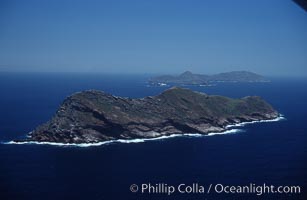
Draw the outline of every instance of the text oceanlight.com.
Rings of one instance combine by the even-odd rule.
[[[302,192],[300,186],[277,186],[264,183],[259,185],[252,183],[245,185],[235,185],[215,184],[203,185],[199,183],[186,184],[182,183],[177,185],[173,185],[164,183],[151,184],[153,183],[144,183],[142,184],[132,184],[130,187],[130,191],[134,193],[151,194],[160,194],[171,195],[175,193],[190,194],[208,194],[212,193],[225,194],[254,194],[259,196],[266,194],[299,194]]]

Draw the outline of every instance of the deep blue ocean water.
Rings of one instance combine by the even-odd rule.
[[[240,129],[244,131],[233,134],[221,135],[207,137],[181,137],[138,143],[123,144],[117,143],[88,148],[51,146],[47,145],[22,145],[0,144],[0,199],[25,199],[29,200],[54,199],[190,199],[307,199],[307,102],[307,79],[273,78],[271,83],[221,83],[211,87],[200,87],[194,86],[189,88],[210,94],[215,94],[238,98],[249,95],[260,95],[275,107],[287,119],[278,122],[251,124]],[[0,73],[0,141],[4,142],[23,137],[38,125],[48,120],[53,114],[66,96],[81,90],[92,89],[102,90],[115,95],[135,98],[158,94],[168,87],[148,87],[146,83],[148,75],[108,75],[94,74]],[[171,185],[176,185],[180,183],[191,184],[196,182],[207,187],[209,184],[240,185],[258,184],[287,185],[300,185],[302,194],[266,194],[259,196],[255,194],[244,195],[236,194],[174,194],[170,196],[163,194],[143,194],[130,192],[129,188],[131,184],[155,183],[165,183]]]

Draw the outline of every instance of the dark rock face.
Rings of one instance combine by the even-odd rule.
[[[164,135],[188,133],[199,133],[206,134],[210,132],[215,132],[224,131],[227,125],[240,122],[267,119],[272,119],[278,117],[278,113],[267,103],[259,97],[255,96],[239,99],[235,99],[219,96],[213,96],[185,89],[175,87],[165,91],[158,96],[148,97],[140,99],[123,98],[110,95],[100,91],[93,90],[76,93],[66,98],[51,120],[40,126],[30,133],[27,140],[68,143],[90,143],[115,139],[150,138]]]
[[[155,84],[161,83],[176,84],[201,85],[205,85],[209,83],[210,82],[267,82],[269,81],[262,76],[258,74],[252,72],[244,71],[235,71],[223,73],[216,74],[214,75],[194,74],[189,71],[187,71],[177,76],[166,75],[154,77],[149,80],[150,83]]]

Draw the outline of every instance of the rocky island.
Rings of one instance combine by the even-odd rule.
[[[149,83],[156,85],[166,84],[185,85],[205,85],[210,83],[211,82],[269,82],[269,80],[262,76],[258,74],[252,72],[246,71],[235,71],[216,74],[212,75],[200,74],[195,74],[189,71],[187,71],[177,76],[175,75],[165,75],[153,77],[149,80]]]
[[[90,90],[76,93],[66,98],[50,121],[37,127],[36,129],[29,133],[28,138],[22,141],[50,142],[65,143],[94,143],[104,141],[120,139],[151,138],[167,135],[175,134],[196,133],[207,134],[211,132],[220,132],[226,130],[228,125],[243,122],[276,118],[279,114],[271,106],[258,96],[250,96],[239,99],[234,99],[221,96],[211,95],[177,87],[173,87],[156,96],[152,96],[136,99],[117,97],[100,91]]]

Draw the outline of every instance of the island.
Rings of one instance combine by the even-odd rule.
[[[261,75],[252,72],[246,71],[235,71],[211,75],[199,74],[194,74],[189,71],[187,71],[177,76],[171,75],[165,75],[153,77],[149,79],[149,83],[155,85],[159,85],[163,86],[168,84],[181,85],[207,85],[211,82],[268,82],[270,81]]]
[[[271,119],[277,118],[280,114],[259,96],[249,96],[238,99],[215,95],[209,95],[183,88],[173,87],[168,89],[156,96],[150,96],[138,99],[118,97],[101,91],[93,90],[89,90],[76,93],[66,98],[54,115],[49,121],[37,127],[36,129],[29,133],[28,138],[19,141],[51,142],[62,143],[93,143],[105,141],[121,139],[152,138],[177,134],[193,133],[208,134],[212,132],[221,132],[227,130],[227,126],[237,123]]]

